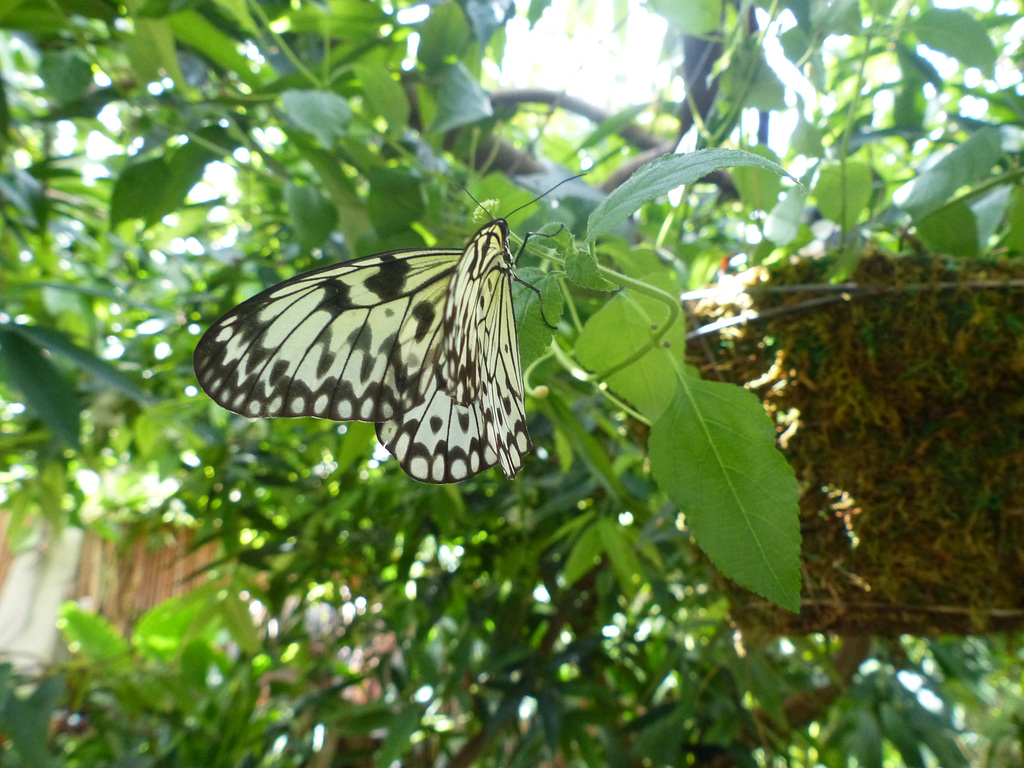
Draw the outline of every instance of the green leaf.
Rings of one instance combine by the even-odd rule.
[[[167,20],[178,44],[189,47],[206,59],[228,72],[253,89],[260,87],[259,77],[253,72],[252,62],[240,53],[238,41],[220,29],[202,14],[194,10],[184,10],[171,16]],[[231,0],[232,5],[244,5],[238,0]]]
[[[75,389],[40,349],[6,324],[0,324],[0,378],[19,394],[27,408],[43,421],[58,440],[65,445],[70,447],[78,445],[80,430],[80,409]]]
[[[990,241],[1004,221],[1010,209],[1012,192],[1015,187],[1009,184],[1004,184],[992,188],[980,195],[973,197],[968,203],[977,223],[977,247],[980,252],[986,251],[990,246]]]
[[[822,171],[814,188],[814,197],[823,216],[839,225],[846,231],[854,229],[860,220],[861,214],[869,205],[872,194],[872,177],[870,168],[865,164],[854,162],[846,162],[845,167],[838,164],[825,167]]]
[[[461,62],[446,66],[430,79],[433,94],[436,100],[436,111],[430,123],[429,133],[441,133],[488,118],[493,114],[490,99],[477,82]]]
[[[974,212],[963,200],[945,206],[916,221],[916,236],[931,250],[957,256],[978,256],[979,237],[977,221]]]
[[[63,48],[44,52],[40,65],[39,73],[46,85],[46,95],[57,106],[63,106],[81,100],[94,82],[90,63],[82,51],[72,48]]]
[[[428,17],[419,27],[420,40],[417,50],[416,57],[428,72],[438,70],[447,64],[457,61],[470,41],[472,32],[469,23],[461,7],[455,3],[440,3],[432,8]]]
[[[183,442],[194,448],[199,448],[202,444],[192,431],[193,421],[183,418],[185,414],[194,415],[208,410],[210,401],[203,396],[194,398],[162,399],[147,408],[135,419],[134,440],[140,455],[147,459],[158,458],[168,450],[168,446]]]
[[[937,209],[964,186],[988,177],[1000,156],[1001,150],[1000,132],[997,128],[987,127],[978,131],[967,140],[926,170],[918,174],[916,178],[895,192],[894,201],[915,219],[923,218]]]
[[[799,233],[799,229],[807,195],[803,190],[795,188],[783,193],[782,198],[774,207],[766,218],[764,229],[765,236],[777,246],[784,246],[795,240]]]
[[[518,279],[513,285],[513,296],[519,340],[521,362],[524,368],[547,351],[555,332],[547,323],[557,326],[562,314],[563,299],[560,287],[556,279],[549,273],[534,267],[526,267],[516,271]],[[539,296],[528,285],[540,292]]]
[[[562,575],[569,584],[574,584],[582,578],[599,564],[602,551],[602,546],[598,527],[595,523],[585,529],[573,544],[562,570]]]
[[[0,28],[18,30],[31,33],[45,39],[58,39],[68,31],[68,20],[71,13],[84,18],[96,19],[112,25],[119,15],[117,7],[105,0],[83,0],[67,1],[52,4],[35,2],[35,0],[8,0],[0,4]]]
[[[699,546],[721,572],[743,586],[794,612],[799,610],[799,578],[800,534],[798,512],[799,491],[794,473],[777,448],[774,426],[757,397],[740,387],[679,375],[675,398],[660,418],[652,424],[649,442],[651,472],[658,485],[683,512]]]
[[[259,629],[253,620],[249,602],[242,599],[237,590],[226,590],[219,593],[221,618],[233,641],[238,644],[243,653],[252,655],[258,653],[262,647],[259,633]]]
[[[1018,185],[1013,192],[1007,213],[1008,229],[1004,244],[1009,251],[1024,252],[1024,187]]]
[[[15,755],[21,757],[23,762],[15,760],[15,764],[30,766],[34,768],[53,768],[60,765],[51,753],[49,747],[50,728],[58,703],[65,691],[64,676],[58,675],[45,680],[36,687],[29,696],[22,698],[13,694],[0,703],[0,733],[5,739],[9,739]]]
[[[137,622],[132,638],[133,645],[151,657],[168,659],[177,654],[185,642],[200,637],[212,642],[216,632],[224,625],[223,614],[227,591],[222,586],[212,582],[206,582],[186,593],[170,598],[148,610]]]
[[[386,234],[408,231],[411,223],[417,220],[423,215],[426,205],[422,178],[414,171],[404,168],[379,167],[371,169],[367,175],[370,187],[366,208],[374,227],[379,233]]]
[[[491,40],[496,31],[501,30],[509,18],[514,14],[515,8],[514,0],[464,0],[463,4],[477,41],[481,47],[486,46]],[[500,52],[496,60],[501,60]]]
[[[589,318],[576,342],[575,352],[582,366],[600,375],[606,370],[622,362],[649,341],[652,335],[668,317],[668,308],[651,298],[628,291],[615,297]],[[606,383],[613,392],[622,397],[650,419],[659,417],[675,396],[675,358],[681,358],[685,349],[685,328],[680,324],[669,332],[658,346],[652,348],[636,362],[606,377]]]
[[[766,211],[771,209],[778,203],[781,186],[781,180],[777,174],[754,166],[736,167],[733,172],[733,181],[739,193],[742,202],[753,209]],[[760,156],[767,154],[771,155],[770,162],[774,162],[775,154],[764,148],[758,148],[756,153]]]
[[[607,556],[613,572],[625,598],[630,601],[635,597],[640,581],[642,571],[639,559],[635,551],[635,537],[630,530],[619,525],[611,518],[601,518],[595,526],[602,549]]]
[[[175,34],[168,20],[134,17],[131,22],[135,33],[126,38],[127,61],[135,75],[135,80],[141,84],[159,82],[165,77],[169,77],[179,86],[183,86],[185,82],[177,57]]]
[[[862,34],[863,29],[860,0],[831,0],[827,3],[817,2],[812,3],[810,15],[813,29],[828,34],[844,34],[855,35]]]
[[[215,0],[216,5],[224,11],[249,35],[256,36],[260,34],[259,28],[256,23],[247,6],[246,0]]]
[[[144,390],[131,378],[116,368],[110,363],[91,352],[76,345],[63,334],[51,329],[26,325],[5,325],[4,330],[21,336],[38,347],[64,359],[94,377],[98,382],[115,390],[140,403],[152,403],[152,396]]]
[[[362,84],[362,94],[367,104],[374,113],[385,120],[389,131],[395,133],[403,131],[408,125],[411,112],[409,101],[404,88],[382,64],[374,63],[356,64],[353,68]]]
[[[749,152],[727,149],[706,149],[691,153],[661,157],[640,168],[624,183],[610,194],[589,217],[587,239],[588,243],[608,233],[629,217],[645,203],[682,185],[691,183],[720,168],[747,165],[770,169],[782,175],[788,175],[780,166]]]
[[[282,92],[281,97],[287,119],[295,126],[315,136],[324,147],[331,148],[347,134],[347,127],[353,116],[353,112],[347,101],[337,94],[329,91],[292,89]]]
[[[722,21],[722,0],[649,0],[650,10],[666,19],[671,25],[684,34],[700,37],[720,29]]]
[[[881,701],[878,706],[879,722],[884,737],[889,740],[900,754],[902,760],[902,764],[908,768],[923,768],[926,764],[923,758],[918,738],[903,712],[888,701]]]
[[[920,42],[961,62],[965,67],[978,67],[986,77],[993,77],[995,64],[997,59],[997,51],[984,25],[965,10],[931,8],[908,22],[906,29],[916,36]]]
[[[123,170],[115,183],[111,198],[110,216],[112,228],[129,219],[141,219],[149,223],[159,219],[167,211],[163,203],[165,190],[170,181],[171,172],[163,158],[157,158],[130,165]]]
[[[111,226],[115,227],[123,221],[134,218],[141,219],[148,225],[152,225],[168,214],[181,207],[187,194],[202,178],[206,165],[219,156],[218,152],[197,141],[190,141],[162,157],[133,164],[123,170],[115,184],[111,199]],[[224,132],[219,129],[202,134],[207,141],[216,141],[223,138]]]
[[[284,193],[293,225],[298,234],[301,247],[305,250],[311,250],[320,247],[337,224],[338,218],[337,211],[328,199],[323,196],[315,187],[286,183]]]
[[[387,733],[374,755],[376,765],[386,766],[401,764],[401,758],[407,754],[411,747],[413,734],[420,729],[424,712],[421,708],[413,706],[400,712],[388,721]]]
[[[565,268],[568,278],[581,287],[593,290],[606,291],[618,290],[619,286],[602,276],[595,256],[590,249],[578,249],[571,241],[571,236],[566,232],[568,243],[565,259]]]
[[[63,605],[60,611],[60,627],[65,639],[72,651],[90,661],[104,664],[127,659],[129,654],[129,647],[127,642],[115,628],[102,616],[84,610],[69,601]]]
[[[680,746],[687,733],[687,722],[692,716],[684,702],[680,702],[664,715],[645,725],[639,731],[630,751],[645,765],[670,765],[677,764]]]

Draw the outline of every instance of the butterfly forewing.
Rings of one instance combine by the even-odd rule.
[[[498,219],[483,227],[462,250],[437,249],[400,251],[364,258],[301,275],[254,296],[219,319],[200,340],[193,359],[200,386],[220,405],[246,416],[313,416],[341,421],[376,421],[378,438],[410,476],[431,483],[457,482],[500,463],[508,478],[516,475],[530,446],[525,417],[524,392],[511,296],[512,266],[506,221]]]
[[[246,416],[312,416],[337,420],[385,421],[422,400],[421,374],[435,365],[441,350],[441,306],[461,250],[428,250],[383,254],[317,270],[288,280],[249,299],[218,320],[200,340],[193,358],[199,384],[219,405]]]

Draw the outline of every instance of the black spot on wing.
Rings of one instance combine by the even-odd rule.
[[[334,330],[333,325],[328,325],[321,333],[318,338],[318,345],[323,349],[329,350],[327,354],[321,354],[317,363],[316,374],[317,378],[324,378],[333,364],[335,359],[334,347]]]
[[[420,341],[428,334],[432,327],[436,316],[436,308],[430,301],[422,301],[415,306],[411,313],[412,317],[416,322],[416,328],[414,334],[416,340]]]
[[[385,302],[398,297],[402,293],[410,267],[409,263],[404,260],[395,260],[382,263],[375,274],[365,280],[364,286],[377,295],[381,302]]]
[[[349,335],[348,340],[348,346],[354,351],[359,351],[364,353],[368,353],[372,346],[372,329],[365,323],[355,328]]]
[[[349,296],[349,286],[341,281],[336,280],[324,281],[320,286],[324,293],[320,306],[336,315],[350,308],[351,304]]]

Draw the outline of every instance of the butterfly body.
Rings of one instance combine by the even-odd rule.
[[[200,385],[221,406],[248,417],[313,416],[331,420],[375,422],[379,439],[413,478],[433,483],[458,482],[499,463],[508,477],[514,477],[531,446],[526,426],[523,385],[511,293],[514,270],[507,223],[498,218],[481,228],[464,249],[429,249],[394,251],[322,268],[292,278],[245,301],[214,323],[197,345],[193,362]]]

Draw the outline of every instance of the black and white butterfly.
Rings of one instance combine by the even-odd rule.
[[[392,251],[318,269],[285,281],[240,304],[215,322],[199,341],[194,354],[194,368],[201,387],[217,404],[247,417],[303,417],[374,422],[379,440],[412,478],[431,483],[458,482],[499,463],[509,479],[522,468],[523,456],[532,448],[526,424],[523,382],[511,290],[515,264],[510,247],[507,221],[498,217],[481,228],[463,249],[420,249]]]

